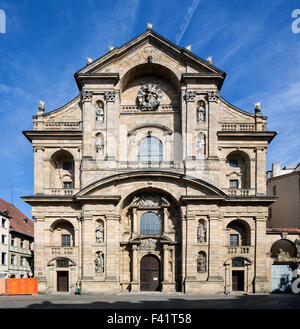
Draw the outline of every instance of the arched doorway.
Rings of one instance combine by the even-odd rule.
[[[156,256],[152,255],[145,255],[141,260],[140,267],[141,291],[159,291],[160,289],[160,262],[158,258]]]

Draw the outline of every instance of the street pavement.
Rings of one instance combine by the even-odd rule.
[[[191,309],[300,309],[300,294],[264,294],[260,295],[256,294],[224,295],[186,295],[182,293],[174,293],[170,294],[162,293],[155,293],[140,293],[136,294],[128,293],[123,293],[112,295],[65,295],[67,294],[42,295],[0,296],[0,309],[103,309],[162,309],[166,310],[175,309],[180,309],[184,310]]]

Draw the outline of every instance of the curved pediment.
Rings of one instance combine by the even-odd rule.
[[[147,184],[153,188],[157,188],[158,187],[163,189],[163,184],[169,184],[170,191],[177,189],[180,191],[181,195],[186,193],[186,189],[189,188],[192,194],[196,193],[201,195],[226,197],[226,194],[218,188],[211,184],[203,180],[190,176],[178,173],[168,171],[148,169],[150,170],[144,170],[121,173],[102,178],[85,187],[74,196],[76,200],[84,199],[89,196],[94,197],[98,195],[105,199],[105,195],[104,191],[110,191],[110,195],[115,194],[115,192],[120,190],[120,186],[123,185],[127,187],[131,183],[133,188],[137,187],[133,184],[142,182]]]

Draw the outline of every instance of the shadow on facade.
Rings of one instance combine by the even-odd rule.
[[[44,301],[40,303],[31,304],[26,307],[26,309],[76,309],[87,310],[89,309],[114,310],[118,309],[123,310],[146,310],[152,309],[167,310],[210,309],[257,309],[300,309],[300,294],[296,295],[292,295],[279,296],[273,295],[261,295],[257,296],[249,295],[237,295],[233,298],[226,296],[218,298],[194,299],[176,298],[172,298],[162,301],[158,300],[144,301],[146,300],[133,302],[127,301],[108,302],[104,301],[90,302],[92,303],[86,302],[79,303],[80,296],[78,300],[74,299],[74,303],[53,303],[49,301]]]

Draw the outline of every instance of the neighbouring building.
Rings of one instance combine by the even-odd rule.
[[[33,276],[34,254],[33,249],[34,251],[34,231],[33,222],[12,204],[0,198],[0,211],[7,214],[9,216],[9,220],[7,224],[9,228],[9,234],[7,237],[7,242],[8,252],[6,261],[8,268],[8,278],[27,278]]]
[[[123,46],[113,49],[95,61],[88,59],[87,65],[74,75],[80,93],[68,104],[46,113],[44,102],[40,102],[37,114],[33,116],[33,130],[22,132],[32,144],[34,152],[34,194],[22,197],[32,208],[35,230],[35,275],[38,279],[39,292],[74,291],[78,285],[83,293],[154,291],[196,293],[263,292],[268,291],[266,227],[269,207],[275,199],[266,195],[266,149],[276,134],[267,130],[266,121],[257,102],[253,113],[246,112],[227,102],[220,94],[226,74],[212,64],[211,58],[204,60],[192,53],[190,47],[181,48],[158,34],[148,25],[147,30]]]
[[[287,166],[282,169],[280,163],[272,163],[272,170],[267,172],[267,194],[277,198],[276,202],[269,206],[269,215],[267,223],[267,239],[269,247],[267,264],[268,272],[268,276],[271,282],[271,291],[290,291],[293,278],[293,271],[299,268],[300,258],[300,164]]]
[[[4,212],[0,211],[0,235],[1,239],[0,250],[1,257],[0,270],[0,278],[7,278],[9,274],[8,262],[9,248],[9,238],[10,218],[7,212]]]

